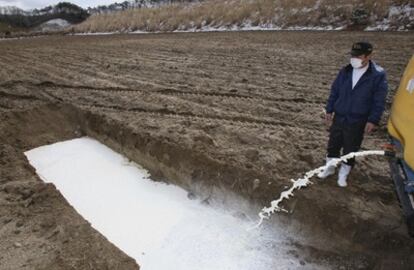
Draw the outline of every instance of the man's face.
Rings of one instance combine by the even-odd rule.
[[[366,66],[368,63],[371,57],[371,55],[363,55],[365,54],[358,56],[354,56],[354,58],[358,58],[362,60],[362,66]]]

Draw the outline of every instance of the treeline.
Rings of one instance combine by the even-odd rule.
[[[47,21],[58,18],[63,19],[71,23],[79,23],[83,21],[88,18],[89,14],[86,10],[74,4],[66,2],[61,2],[54,6],[48,6],[42,9],[36,9],[30,12],[21,13],[15,14],[0,14],[0,23],[8,25],[14,28],[18,28],[22,29],[35,27]]]

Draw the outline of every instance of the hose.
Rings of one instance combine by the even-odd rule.
[[[353,158],[373,155],[388,156],[395,156],[395,153],[392,151],[376,150],[368,150],[370,151],[353,152],[343,156],[339,158],[335,158],[330,161],[326,164],[313,170],[306,172],[304,176],[296,180],[291,179],[292,185],[289,189],[284,191],[280,194],[279,198],[274,200],[270,202],[270,207],[265,207],[260,211],[259,216],[259,222],[248,230],[255,229],[260,227],[264,220],[270,218],[270,216],[276,212],[289,212],[280,206],[281,201],[286,200],[295,195],[293,193],[295,189],[300,189],[307,186],[311,184],[310,178],[324,171],[329,167],[337,167],[340,163],[345,162],[349,159]]]

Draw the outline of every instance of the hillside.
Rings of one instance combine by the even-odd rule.
[[[79,23],[86,19],[89,15],[87,11],[76,5],[66,2],[62,2],[52,6],[48,6],[44,8],[27,11],[22,10],[16,7],[0,7],[0,23],[2,26],[0,29],[0,33],[22,31],[31,31],[40,29],[44,29],[41,26],[50,21],[56,20],[58,19],[63,20],[71,24],[75,23]]]
[[[295,0],[233,0],[227,1],[207,0],[193,3],[177,3],[152,7],[145,7],[138,9],[128,9],[110,13],[94,14],[84,22],[73,29],[77,32],[124,32],[143,31],[147,32],[158,31],[166,32],[175,31],[259,30],[264,29],[327,30],[355,30],[414,30],[414,4],[410,1],[393,0],[365,1],[346,0],[339,3],[332,0],[311,0],[307,1]]]
[[[17,7],[13,6],[0,6],[0,15],[25,15],[28,13],[23,10]]]

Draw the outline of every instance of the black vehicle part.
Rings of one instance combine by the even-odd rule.
[[[411,237],[414,237],[414,193],[407,193],[405,189],[405,183],[408,179],[404,170],[400,159],[396,158],[390,158],[389,161],[391,172],[391,176],[393,180],[400,203],[402,209],[405,217],[409,233]]]

